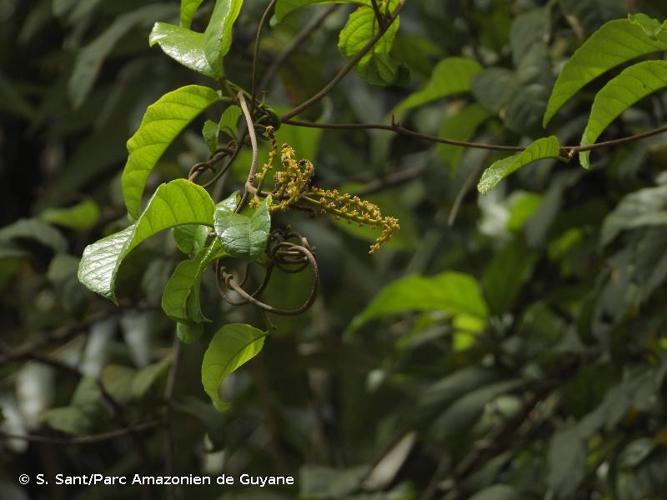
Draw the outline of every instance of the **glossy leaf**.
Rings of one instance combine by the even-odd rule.
[[[107,30],[78,53],[68,85],[69,95],[75,107],[80,106],[84,101],[91,90],[104,61],[114,47],[122,37],[138,24],[152,22],[158,18],[169,15],[173,12],[173,6],[158,4],[152,4],[141,7],[118,17]]]
[[[588,122],[581,141],[582,146],[594,144],[597,139],[607,127],[627,109],[645,97],[667,87],[667,61],[645,61],[629,67],[607,83],[596,95]],[[582,151],[579,156],[582,167],[590,168],[590,151]]]
[[[371,83],[380,85],[392,83],[396,76],[398,68],[389,55],[399,28],[400,18],[395,20],[373,47],[359,62],[356,68],[360,75]],[[380,30],[374,10],[367,6],[361,6],[350,15],[346,24],[339,34],[338,48],[344,56],[352,58],[357,55],[364,47]],[[389,0],[388,13],[393,12],[399,4],[399,0]]]
[[[205,56],[216,77],[220,77],[224,74],[222,60],[229,50],[231,46],[232,38],[232,28],[239,14],[244,0],[216,0],[214,8],[208,25],[203,35]]]
[[[173,234],[178,250],[187,255],[193,255],[199,252],[204,246],[208,237],[210,230],[208,227],[201,225],[185,225],[174,228]]]
[[[191,23],[194,16],[197,10],[201,4],[203,0],[181,0],[180,5],[180,25],[185,28],[190,28]]]
[[[221,399],[219,391],[222,383],[228,376],[259,353],[263,347],[266,333],[246,324],[232,323],[224,326],[215,333],[203,357],[201,376],[204,389],[211,399],[216,409],[223,411],[228,408],[228,404]]]
[[[243,213],[236,213],[227,206],[218,207],[215,212],[214,228],[225,252],[230,256],[247,259],[254,259],[262,255],[266,248],[271,225],[271,219],[268,207],[271,197],[266,197],[257,208],[252,208]]]
[[[166,229],[185,224],[197,224],[212,225],[214,204],[205,189],[186,180],[177,179],[158,188],[136,223],[119,232],[106,237],[86,247],[83,253],[78,274],[79,280],[90,290],[115,301],[114,289],[117,272],[124,258],[138,245],[151,236]]]
[[[369,321],[378,318],[413,311],[442,311],[452,315],[463,314],[486,319],[488,312],[478,283],[471,275],[455,272],[446,272],[432,277],[410,276],[395,281],[386,286],[371,302],[364,310],[353,319],[350,329],[354,330],[359,328]]]
[[[279,21],[281,20],[290,13],[303,7],[324,4],[346,4],[371,5],[371,0],[278,0],[276,4],[275,13],[275,18]]]
[[[96,202],[92,200],[86,200],[68,208],[50,208],[45,210],[40,214],[40,218],[44,221],[72,229],[82,231],[86,231],[96,224],[100,215],[100,209]]]
[[[208,61],[204,51],[204,34],[195,32],[184,27],[162,22],[159,22],[154,25],[149,37],[149,42],[150,46],[158,44],[164,53],[184,66],[192,70],[212,78],[218,78],[222,76],[215,71]]]
[[[502,180],[514,172],[532,163],[542,159],[555,158],[559,158],[560,154],[560,145],[558,140],[554,135],[546,138],[541,138],[527,146],[525,150],[512,156],[497,161],[484,171],[478,184],[478,191],[482,194],[486,194],[491,190]]]
[[[148,108],[137,131],[127,142],[129,156],[122,175],[122,184],[123,194],[130,217],[135,218],[139,216],[142,195],[146,181],[152,170],[166,149],[192,120],[204,110],[219,100],[219,94],[208,86],[190,85],[168,93],[163,96]]]
[[[480,64],[473,59],[461,57],[454,57],[441,60],[434,69],[430,79],[423,88],[409,96],[394,108],[394,114],[399,115],[411,109],[448,96],[470,91],[472,84],[472,78],[482,70]]]
[[[201,310],[198,292],[203,272],[212,261],[224,255],[220,241],[216,239],[208,247],[203,249],[194,257],[178,264],[165,286],[162,298],[162,308],[166,315],[177,321],[198,323],[207,321]]]
[[[656,52],[667,50],[667,32],[662,31],[655,38],[648,35],[645,30],[632,16],[630,19],[612,20],[604,25],[583,43],[570,59],[560,72],[551,94],[544,117],[543,123],[545,127],[560,108],[588,83],[608,71],[622,64],[635,58]]]

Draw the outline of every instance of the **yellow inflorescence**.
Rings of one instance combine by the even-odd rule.
[[[290,145],[284,144],[281,150],[281,168],[274,176],[274,188],[272,192],[272,203],[270,209],[273,212],[285,210],[289,208],[313,208],[321,213],[328,213],[338,218],[359,224],[382,228],[382,233],[370,248],[370,253],[374,253],[398,231],[400,227],[397,218],[383,216],[378,206],[370,202],[348,193],[341,193],[334,189],[324,189],[311,186],[311,181],[314,171],[314,166],[308,159],[295,160],[295,151]],[[259,183],[263,182],[268,170],[272,168],[273,161],[277,153],[277,148],[273,134],[269,131],[273,146],[267,162],[257,177]]]

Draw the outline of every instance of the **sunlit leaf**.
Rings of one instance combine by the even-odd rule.
[[[194,16],[197,10],[201,4],[203,0],[181,0],[180,5],[180,25],[185,28],[190,28],[191,23]]]
[[[157,22],[154,26],[150,34],[149,39],[150,46],[158,44],[164,53],[184,66],[206,76],[213,78],[218,78],[223,75],[217,73],[210,64],[207,59],[204,52],[204,35],[186,28],[163,22]]]
[[[423,88],[409,96],[394,108],[394,113],[398,116],[408,110],[425,104],[448,96],[470,91],[472,83],[472,78],[482,70],[478,62],[470,58],[458,57],[453,57],[442,60],[438,63],[434,69],[430,79]]]
[[[512,156],[497,161],[484,171],[478,184],[478,191],[482,194],[486,194],[491,190],[502,180],[514,172],[526,166],[539,160],[560,157],[560,145],[558,140],[554,135],[546,138],[541,138],[527,146],[525,150]]]
[[[122,185],[123,193],[128,212],[133,219],[139,216],[141,200],[146,181],[152,170],[164,152],[180,133],[194,118],[211,105],[219,100],[219,94],[214,90],[208,87],[196,85],[190,85],[168,93],[163,96],[148,108],[137,131],[127,142],[129,156],[122,175]]]
[[[488,312],[478,282],[471,276],[463,273],[453,272],[446,272],[432,277],[410,276],[395,281],[386,286],[371,302],[364,310],[353,319],[350,329],[354,330],[359,328],[369,321],[380,317],[394,315],[412,311],[442,311],[453,315],[460,314],[465,314],[479,318],[486,319]]]
[[[648,95],[667,87],[667,61],[645,61],[629,67],[607,83],[596,95],[592,108],[588,123],[581,139],[581,145],[585,146],[593,144],[606,128],[627,109]],[[590,151],[582,151],[579,155],[581,164],[586,168],[590,168]]]
[[[244,0],[216,0],[214,8],[208,25],[204,33],[204,53],[209,64],[215,74],[218,78],[224,74],[222,60],[229,50],[232,42],[232,28],[239,14]]]
[[[228,376],[259,353],[263,347],[266,333],[247,324],[232,323],[224,326],[215,333],[204,355],[201,374],[203,387],[218,411],[225,411],[229,405],[220,398],[220,385]]]
[[[647,34],[645,30],[634,18],[609,21],[587,39],[577,50],[566,64],[560,73],[551,93],[543,121],[545,127],[562,106],[587,84],[604,73],[632,59],[652,53],[667,50],[667,32],[661,31],[655,39]]]
[[[177,179],[159,187],[136,223],[119,232],[106,237],[86,247],[83,253],[78,274],[79,280],[90,290],[115,301],[114,285],[117,273],[124,258],[138,245],[151,236],[163,230],[185,224],[202,224],[212,226],[213,220],[214,204],[207,192],[201,187],[183,179]]]

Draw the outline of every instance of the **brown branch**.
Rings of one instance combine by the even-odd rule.
[[[252,94],[251,104],[254,110],[256,97],[257,81],[257,64],[261,38],[261,34],[270,13],[273,9],[276,3],[276,0],[270,0],[270,1],[263,13],[257,28],[255,43],[253,54],[252,69],[252,90],[251,94]]]
[[[310,122],[289,119],[282,122],[287,125],[311,128],[338,130],[382,130],[431,142],[466,148],[518,152],[524,151],[526,147],[474,142],[451,139],[420,133],[403,127],[396,123],[389,125],[368,123],[343,123],[335,124]],[[625,144],[637,141],[667,132],[667,126],[629,136],[588,145],[566,145],[561,147],[561,156],[568,157],[580,152],[587,151]]]
[[[388,20],[385,26],[374,36],[369,41],[347,64],[343,66],[333,78],[318,92],[314,95],[282,116],[280,120],[284,123],[300,113],[313,104],[319,101],[329,93],[357,64],[375,45],[382,37],[388,29],[396,20],[405,5],[405,0],[402,0]]]
[[[12,439],[16,439],[31,442],[61,445],[80,445],[100,442],[126,436],[136,432],[152,428],[160,424],[159,419],[141,423],[132,426],[92,435],[68,438],[61,438],[38,435],[19,435],[5,432],[0,430],[0,438],[7,440]]]
[[[246,124],[246,128],[250,139],[252,150],[252,155],[251,164],[245,184],[245,187],[243,195],[236,208],[235,212],[240,212],[247,201],[250,193],[256,191],[255,186],[255,179],[257,170],[258,154],[258,146],[256,134],[251,114],[242,91],[240,91],[237,96]]]

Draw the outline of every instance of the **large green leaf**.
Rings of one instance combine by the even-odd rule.
[[[396,79],[398,66],[389,55],[399,28],[400,19],[396,19],[372,48],[359,62],[356,69],[360,75],[370,83],[380,85],[392,83]],[[345,26],[341,31],[339,35],[338,47],[343,55],[347,57],[355,57],[380,30],[374,10],[367,6],[361,6],[351,14]],[[389,0],[387,12],[391,13],[399,4],[399,0]]]
[[[138,217],[145,183],[153,168],[166,149],[189,123],[204,110],[220,99],[219,94],[209,87],[196,85],[189,85],[166,94],[148,108],[137,131],[127,142],[129,156],[122,175],[122,185],[123,193],[128,212],[132,218]]]
[[[663,30],[654,37],[650,36],[642,26],[631,17],[627,19],[614,20],[605,24],[580,46],[561,71],[551,93],[543,121],[545,127],[560,108],[588,83],[609,70],[632,59],[655,52],[667,50],[667,33]]]
[[[178,179],[162,185],[158,188],[136,223],[121,231],[106,237],[86,247],[79,266],[78,278],[90,290],[115,301],[114,285],[117,273],[124,258],[138,245],[151,236],[163,230],[183,224],[202,224],[212,226],[213,220],[214,203],[204,188],[183,179]]]
[[[356,330],[372,319],[413,311],[441,311],[454,315],[463,314],[486,320],[488,312],[478,282],[470,275],[457,272],[446,272],[432,277],[410,276],[395,281],[384,288],[361,313],[354,318],[350,326],[350,330]]]
[[[497,161],[484,171],[478,184],[478,191],[483,194],[487,193],[497,185],[502,180],[519,169],[525,166],[542,159],[555,158],[560,158],[560,144],[556,136],[550,136],[550,137],[538,139],[526,147],[524,151],[503,159]]]
[[[209,263],[224,255],[220,241],[216,238],[209,246],[203,249],[194,257],[178,264],[165,286],[162,298],[162,308],[166,315],[175,320],[183,322],[202,322],[207,320],[201,311],[198,293],[202,275]]]
[[[222,75],[216,73],[206,58],[204,50],[204,35],[184,27],[162,22],[157,22],[154,26],[150,34],[149,39],[150,46],[158,44],[163,51],[170,57],[186,67],[211,78],[218,78]]]
[[[101,68],[102,64],[107,56],[122,37],[138,24],[152,22],[156,19],[171,14],[174,9],[172,5],[156,4],[151,4],[136,9],[120,16],[113,22],[109,28],[91,43],[79,51],[68,85],[69,96],[76,107],[81,105],[89,93]]]
[[[607,83],[597,94],[594,101],[588,123],[582,137],[581,146],[593,145],[597,139],[607,127],[627,109],[643,98],[655,92],[667,87],[667,61],[645,61],[629,67]],[[590,151],[582,151],[579,156],[582,167],[590,168]]]
[[[203,357],[201,377],[204,389],[211,399],[216,409],[223,411],[228,408],[228,404],[221,399],[219,392],[221,383],[234,371],[258,354],[263,347],[266,333],[246,324],[231,323],[224,326],[215,333]]]
[[[182,27],[186,28],[190,28],[191,23],[194,16],[197,10],[201,4],[203,0],[181,0],[180,7],[180,23]]]
[[[266,197],[257,208],[251,208],[245,213],[236,213],[227,206],[218,206],[215,211],[214,228],[225,252],[232,257],[254,259],[262,255],[266,248],[271,225],[271,220],[268,208],[270,197]]]
[[[217,0],[208,25],[204,33],[204,54],[215,75],[219,77],[224,74],[222,60],[229,50],[231,46],[232,38],[232,28],[239,14],[244,0]]]
[[[300,8],[315,5],[335,3],[336,4],[346,4],[371,5],[371,0],[278,0],[276,4],[275,13],[275,18],[279,21],[283,19],[288,14]]]
[[[408,110],[445,97],[456,94],[466,92],[471,90],[472,78],[482,70],[478,62],[472,59],[463,57],[452,57],[443,60],[438,63],[434,69],[430,79],[423,88],[409,96],[394,108],[394,113],[398,116]]]

